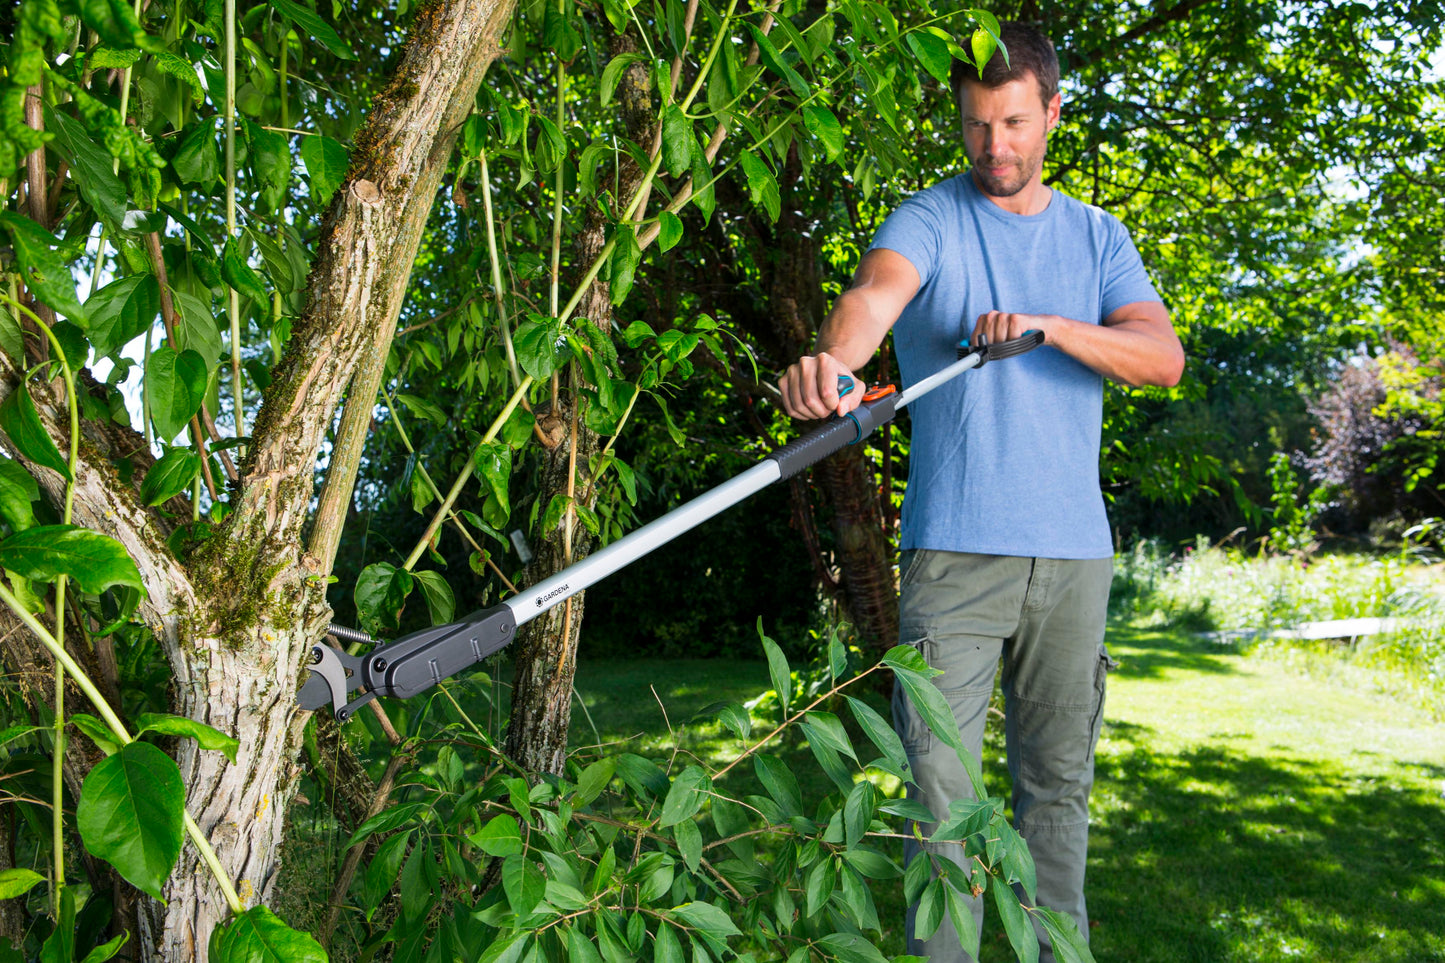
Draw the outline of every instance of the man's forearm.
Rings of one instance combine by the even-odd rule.
[[[820,328],[814,353],[827,353],[855,371],[866,365],[876,352],[893,321],[878,318],[868,296],[861,290],[855,288],[844,292],[835,302]]]

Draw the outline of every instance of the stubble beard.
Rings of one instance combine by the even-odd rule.
[[[1041,152],[1037,157],[1022,159],[1014,165],[1016,172],[1013,176],[1000,178],[985,173],[982,169],[992,158],[983,157],[975,161],[973,171],[975,183],[984,194],[999,198],[1012,197],[1021,192],[1041,170],[1043,157]]]

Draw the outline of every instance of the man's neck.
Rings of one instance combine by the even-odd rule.
[[[1048,208],[1052,195],[1052,189],[1043,184],[1041,175],[1037,176],[1018,193],[1007,197],[997,197],[983,190],[979,185],[977,176],[971,173],[975,185],[986,199],[1008,212],[1025,216],[1039,214]]]

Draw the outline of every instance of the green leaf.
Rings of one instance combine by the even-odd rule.
[[[836,751],[845,754],[856,761],[857,757],[841,721],[834,714],[821,711],[811,711],[806,714],[801,724],[810,740],[821,742]]]
[[[297,27],[302,37],[314,39],[324,46],[334,55],[345,60],[357,60],[356,56],[334,28],[323,20],[316,12],[297,0],[269,0],[273,8]]]
[[[228,238],[223,249],[221,261],[222,276],[226,283],[244,297],[258,304],[264,304],[268,299],[265,287],[260,277],[250,266],[241,254],[234,238]]]
[[[674,836],[679,852],[690,871],[697,872],[700,862],[702,851],[702,841],[698,824],[692,819],[687,817],[674,825]]]
[[[56,250],[61,244],[55,237],[34,221],[10,211],[0,211],[0,224],[8,228],[20,269],[20,277],[39,300],[84,327],[86,314],[76,297],[74,281],[67,262]]]
[[[906,34],[905,41],[923,66],[940,84],[947,88],[950,82],[950,74],[953,58],[946,41],[926,31],[916,30]]]
[[[782,809],[787,816],[802,813],[801,795],[795,775],[786,763],[776,757],[760,753],[755,758],[754,768],[760,782],[772,798]]]
[[[611,780],[615,772],[616,760],[612,757],[605,757],[588,766],[579,776],[576,793],[573,802],[574,806],[583,807],[596,800]]]
[[[156,506],[188,490],[201,470],[200,456],[187,448],[171,448],[151,466],[141,484],[140,495],[146,506]]]
[[[193,350],[209,364],[215,364],[223,355],[223,343],[220,330],[211,308],[209,298],[203,299],[187,291],[174,291],[174,304],[177,309],[176,346],[179,350]]]
[[[900,738],[890,723],[865,703],[851,696],[844,696],[854,717],[863,731],[884,756],[885,769],[902,780],[912,781],[906,753]]]
[[[875,790],[872,783],[863,778],[854,784],[845,801],[844,810],[845,846],[850,849],[856,847],[863,839],[871,823],[876,805]]]
[[[296,280],[293,275],[291,262],[277,242],[263,231],[248,226],[244,232],[262,256],[270,279],[279,293],[286,294],[296,290]]]
[[[82,195],[101,218],[117,229],[124,222],[126,213],[126,191],[113,169],[113,160],[108,152],[95,144],[81,123],[62,112],[53,110],[45,104],[45,117],[47,128],[56,134],[54,143],[71,166],[73,180]]]
[[[386,834],[421,818],[429,804],[422,802],[395,805],[384,810],[366,821],[356,829],[342,848],[347,849],[375,834]]]
[[[155,275],[143,273],[120,278],[97,291],[87,301],[86,308],[88,319],[85,329],[97,358],[111,357],[133,339],[143,334],[153,325],[160,310],[160,287]]]
[[[455,612],[455,597],[445,577],[439,571],[427,570],[412,573],[414,577],[421,587],[432,625],[442,625],[452,622]]]
[[[514,344],[519,362],[524,370],[537,381],[543,381],[564,364],[571,357],[571,351],[562,335],[561,325],[550,319],[534,316],[517,327],[514,337]]]
[[[895,862],[877,850],[865,845],[843,851],[842,857],[846,863],[862,875],[871,879],[893,879],[904,873]]]
[[[632,64],[644,59],[644,55],[638,52],[623,52],[613,57],[603,71],[599,86],[600,102],[602,107],[606,107],[611,101],[624,71]]]
[[[1061,963],[1094,963],[1094,958],[1074,919],[1047,907],[1037,907],[1033,914],[1043,926],[1048,935],[1056,959]]]
[[[627,786],[640,796],[658,798],[665,796],[669,792],[670,784],[665,773],[652,761],[632,753],[625,753],[617,758],[616,772]]]
[[[955,750],[969,777],[977,798],[986,798],[979,761],[963,744],[955,717],[946,699],[935,685],[921,673],[904,668],[900,665],[893,665],[895,681],[902,685],[911,703],[937,738],[946,745]]]
[[[970,39],[970,48],[980,75],[997,49],[1002,49],[1002,45],[996,38],[996,32],[990,33],[985,27],[980,27],[973,32]],[[1007,50],[1003,49],[1004,57],[1007,63]]]
[[[762,30],[752,24],[746,24],[753,38],[758,47],[760,58],[770,70],[786,81],[793,93],[800,98],[807,98],[809,91],[808,85],[796,71],[786,63],[769,38]]]
[[[72,963],[74,958],[75,928],[75,914],[74,894],[70,886],[61,887],[59,912],[56,924],[42,946],[37,963]]]
[[[945,881],[945,900],[949,917],[960,940],[960,944],[965,947],[977,947],[979,943],[979,934],[972,907],[964,898],[961,892],[952,883]]]
[[[673,927],[659,920],[654,937],[653,963],[684,963],[684,956],[680,941]]]
[[[309,179],[312,193],[322,207],[327,206],[336,190],[344,181],[350,165],[349,150],[340,142],[323,134],[303,138],[300,147],[300,154]]]
[[[807,128],[824,146],[826,159],[830,162],[834,160],[842,153],[844,145],[844,134],[840,123],[832,111],[826,107],[817,105],[808,105],[803,108],[804,121]]]
[[[1012,888],[1005,884],[999,883],[989,887],[992,893],[1010,943],[1017,958],[1023,963],[1039,963],[1039,941],[1032,925]]]
[[[692,158],[691,181],[693,192],[691,200],[702,214],[706,226],[716,206],[715,190],[712,184],[712,176],[704,145],[694,144]]]
[[[487,490],[500,506],[504,515],[510,515],[509,486],[512,469],[512,451],[505,443],[492,442],[478,446],[473,457],[474,464]]]
[[[778,184],[771,170],[763,160],[751,151],[741,154],[742,167],[747,180],[751,201],[765,210],[768,214],[771,221],[776,222],[780,214],[781,202]]]
[[[151,417],[160,440],[168,442],[175,438],[199,410],[203,401],[209,377],[210,367],[201,355],[192,350],[178,352],[169,346],[162,346],[153,350],[147,361],[146,372]]]
[[[101,761],[87,774],[76,811],[77,825],[87,850],[113,865],[120,874],[138,888],[157,899],[162,899],[162,888],[177,860],[183,838],[184,790],[177,764],[161,750],[147,743],[133,742]]]
[[[751,732],[751,718],[746,708],[740,704],[735,702],[715,703],[704,708],[697,713],[698,718],[715,717],[729,730],[736,734],[740,739],[747,739]]]
[[[945,916],[946,909],[944,889],[945,883],[942,878],[934,878],[928,883],[917,905],[914,927],[915,939],[926,940],[934,935]]]
[[[810,917],[815,916],[822,907],[827,904],[836,889],[837,881],[836,865],[830,855],[816,863],[808,873],[805,882],[806,906],[806,915]]]
[[[616,227],[614,235],[615,244],[611,255],[609,280],[611,301],[615,305],[620,305],[632,287],[636,270],[641,257],[641,251],[634,232],[631,226],[623,224]]]
[[[602,957],[595,946],[579,926],[566,926],[569,963],[603,963]]]
[[[310,934],[292,929],[266,907],[259,904],[213,930],[209,945],[209,960],[213,963],[327,963],[328,955]]]
[[[245,129],[248,146],[247,159],[264,204],[271,210],[278,210],[285,199],[291,176],[292,156],[286,135],[246,120]]]
[[[723,910],[706,901],[693,901],[676,907],[671,911],[673,915],[685,921],[715,939],[724,940],[732,936],[740,935],[738,928]]]
[[[195,125],[182,140],[172,160],[172,166],[182,184],[196,184],[203,190],[208,188],[220,178],[220,167],[213,118]]]
[[[104,963],[114,957],[129,939],[129,931],[124,931],[107,942],[95,947],[83,958],[82,963]]]
[[[187,717],[169,714],[143,713],[136,719],[137,735],[144,732],[156,732],[161,734],[195,739],[202,749],[222,752],[230,762],[235,763],[239,746],[238,740],[206,724]]]
[[[10,899],[24,894],[38,884],[45,882],[46,877],[29,869],[19,868],[12,868],[0,872],[0,899]]]
[[[487,946],[477,963],[516,963],[522,956],[531,940],[532,935],[530,931],[523,930],[507,933],[501,933],[494,942]]]
[[[881,660],[881,664],[895,670],[903,669],[929,677],[940,675],[942,671],[930,667],[917,648],[909,645],[897,645],[887,651]]]
[[[69,576],[82,591],[97,595],[114,586],[122,586],[144,591],[138,568],[120,543],[98,532],[68,525],[33,527],[12,535],[0,543],[0,566],[31,580],[48,582],[63,574]]]
[[[62,456],[44,428],[29,393],[28,383],[23,380],[0,404],[0,427],[18,453],[30,461],[58,472],[68,480],[71,476],[67,460]]]
[[[112,755],[120,750],[123,745],[119,739],[106,724],[96,717],[83,713],[73,713],[70,717],[70,721],[94,743],[107,756]]]
[[[503,864],[502,873],[503,888],[513,912],[522,917],[531,913],[542,899],[545,892],[545,879],[540,869],[532,860],[521,854],[506,857]]]
[[[844,963],[887,963],[886,959],[871,941],[862,935],[850,933],[833,933],[818,940],[818,945]]]
[[[152,52],[153,61],[158,69],[184,84],[191,90],[193,102],[199,103],[205,98],[205,92],[195,68],[190,61],[168,50],[157,50]]]
[[[792,685],[790,668],[786,658],[780,647],[763,633],[761,616],[759,617],[757,628],[767,658],[773,689],[779,699],[782,715],[787,716],[789,703],[792,693]]]
[[[698,766],[693,765],[687,767],[673,782],[665,799],[659,824],[659,828],[665,828],[692,817],[700,809],[706,793],[710,790],[710,781],[705,771]]]
[[[665,252],[669,250],[677,244],[683,236],[684,228],[681,219],[674,213],[670,211],[663,211],[659,216],[659,227],[658,242],[660,251]]]
[[[414,583],[413,574],[388,562],[377,562],[364,568],[357,579],[354,591],[354,599],[363,627],[374,636],[399,628],[399,617]]]
[[[524,848],[517,820],[511,814],[501,814],[492,819],[476,833],[469,836],[469,840],[489,855],[496,857],[506,857],[522,853]]]
[[[662,120],[662,150],[665,167],[670,175],[676,177],[688,170],[691,164],[693,138],[692,123],[679,106],[670,103],[664,110]]]

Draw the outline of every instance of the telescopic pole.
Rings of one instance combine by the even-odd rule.
[[[892,420],[899,410],[971,368],[1026,352],[1043,343],[1043,333],[1035,331],[999,345],[959,346],[959,360],[899,393],[892,385],[870,389],[856,410],[833,420],[773,452],[751,468],[498,605],[471,614],[456,622],[423,630],[380,646],[365,657],[354,657],[325,646],[313,646],[310,678],[297,695],[302,708],[315,709],[331,704],[338,720],[344,721],[360,706],[379,696],[408,698],[452,676],[508,645],[518,627],[775,482],[790,478],[828,455],[864,438],[875,428]],[[363,690],[357,698],[348,701],[350,691]]]

